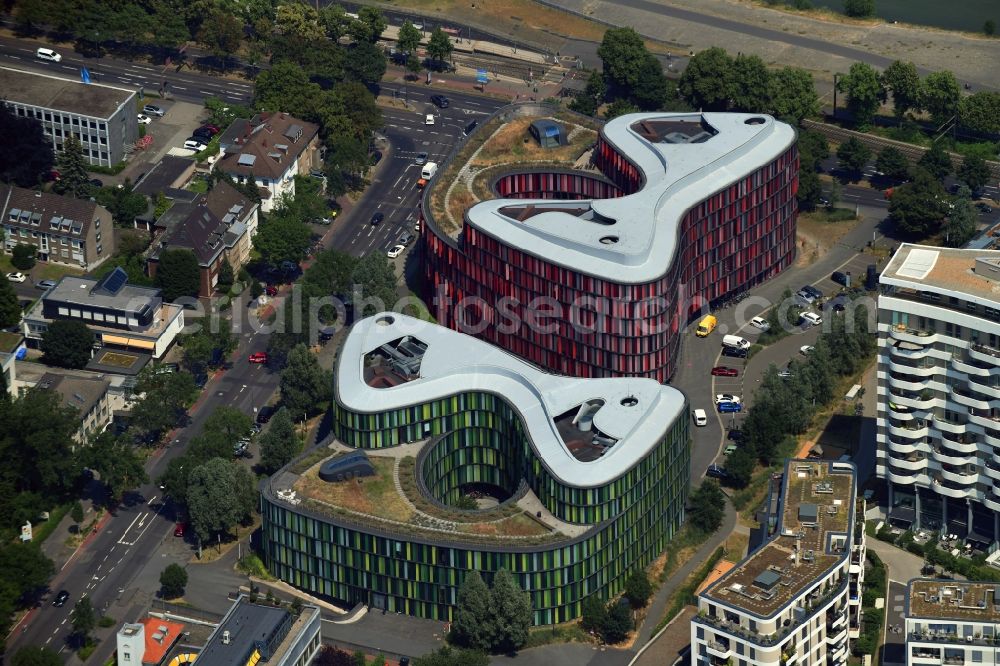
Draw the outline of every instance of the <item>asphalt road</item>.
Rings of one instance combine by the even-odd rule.
[[[46,42],[0,37],[0,59],[6,65],[18,68],[28,68],[62,77],[79,77],[82,67],[88,68],[92,82],[138,90],[143,87],[147,93],[155,93],[164,81],[168,83],[167,92],[174,98],[201,103],[207,97],[218,97],[227,101],[245,104],[251,102],[254,84],[250,81],[220,77],[187,70],[178,73],[173,66],[166,68],[141,62],[135,63],[110,57],[95,58],[85,57],[67,48],[56,48],[62,56],[62,61],[58,63],[40,60],[35,57],[35,49]]]

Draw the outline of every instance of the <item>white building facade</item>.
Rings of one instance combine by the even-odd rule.
[[[1000,663],[1000,585],[992,583],[915,579],[910,581],[907,587],[905,620],[906,640],[906,666],[994,666]]]

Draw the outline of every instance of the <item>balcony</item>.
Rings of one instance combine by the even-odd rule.
[[[721,659],[729,659],[732,653],[730,646],[721,642],[713,641],[708,641],[706,644],[707,651],[712,656]]]
[[[1000,367],[1000,350],[976,343],[971,343],[968,349],[969,359],[976,361],[988,366]]]
[[[901,325],[894,327],[890,326],[889,331],[889,336],[895,340],[925,347],[933,345],[938,342],[938,334],[928,331],[919,329],[907,328]]]
[[[938,475],[933,476],[933,480],[932,489],[936,492],[943,495],[957,499],[966,498],[975,489],[971,486],[975,484],[978,479],[978,475],[973,475],[965,477],[953,473],[949,473],[950,477],[945,477],[943,471]],[[971,487],[956,487],[951,483],[956,483],[962,486],[969,486]],[[954,481],[954,479],[962,479],[967,478],[969,481]]]
[[[1000,480],[1000,464],[991,460],[988,460],[982,470],[984,474],[992,479],[996,480]]]
[[[893,386],[890,379],[890,385],[889,400],[898,405],[925,410],[931,409],[940,399],[934,392],[928,389],[924,388],[918,392],[898,388]]]
[[[986,377],[1000,373],[1000,368],[991,364],[987,364],[985,368],[983,365],[968,362],[972,359],[963,360],[956,356],[951,360],[951,367],[957,371],[971,377]]]
[[[932,449],[931,457],[938,462],[948,465],[972,465],[976,464],[975,445],[972,445],[972,451],[966,454],[960,451],[951,450],[953,444],[949,442],[948,449],[935,446]]]
[[[889,433],[894,436],[904,439],[917,440],[922,440],[929,435],[930,430],[925,421],[917,421],[905,426],[889,424]]]
[[[960,435],[965,433],[967,424],[963,422],[953,421],[946,419],[943,415],[934,417],[934,426],[940,431]]]
[[[891,356],[888,365],[891,372],[900,373],[906,375],[911,375],[922,378],[926,378],[944,370],[944,368],[935,363],[926,361],[913,363],[895,362]]]
[[[846,626],[843,626],[838,629],[832,631],[828,628],[826,639],[827,644],[833,646],[838,645],[847,639],[847,630]]]
[[[925,456],[918,453],[902,457],[892,456],[891,461],[894,466],[902,470],[913,471],[923,471],[927,469],[927,460]]]
[[[927,357],[933,350],[933,346],[912,345],[909,343],[905,342],[900,344],[891,344],[887,345],[890,351],[890,356],[918,360]]]
[[[914,485],[922,475],[925,479],[927,475],[915,474],[902,474],[897,472],[890,466],[887,470],[887,477],[894,483],[902,485]]]

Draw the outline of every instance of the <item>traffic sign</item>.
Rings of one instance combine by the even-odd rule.
[[[488,74],[487,70],[483,69],[477,69],[477,75],[476,79],[477,83],[484,84],[488,83]]]

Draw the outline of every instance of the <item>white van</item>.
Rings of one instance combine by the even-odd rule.
[[[724,335],[722,342],[722,346],[739,349],[748,349],[750,346],[750,342],[744,338],[734,335]]]
[[[62,58],[60,54],[48,48],[41,47],[36,50],[36,57],[39,59],[55,62],[60,62]]]
[[[702,426],[706,426],[708,421],[706,411],[703,409],[693,409],[692,415],[695,425],[700,427]]]
[[[421,173],[421,178],[428,180],[432,178],[436,173],[438,166],[435,162],[427,162],[423,167]]]

